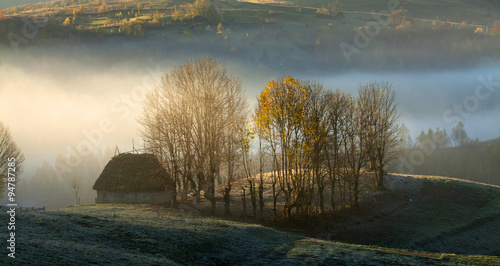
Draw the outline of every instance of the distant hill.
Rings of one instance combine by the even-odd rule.
[[[1,0],[0,3],[0,9],[3,9],[15,6],[18,6],[26,4],[30,4],[46,2],[53,1],[51,0]]]
[[[342,15],[335,18],[318,16],[317,11],[329,1],[274,0],[270,1],[213,1],[215,7],[224,13],[218,16],[203,17],[204,11],[197,15],[190,11],[179,7],[194,0],[163,1],[141,1],[142,9],[137,10],[138,0],[107,1],[105,5],[93,0],[60,0],[46,5],[38,4],[29,4],[5,10],[4,18],[0,20],[0,51],[12,48],[12,38],[8,38],[10,32],[23,37],[26,18],[43,17],[48,22],[38,29],[38,34],[26,44],[20,45],[20,49],[46,45],[53,46],[62,40],[72,44],[101,44],[107,41],[134,40],[155,51],[155,56],[171,56],[170,51],[180,54],[206,53],[219,58],[230,58],[251,66],[265,66],[289,73],[312,73],[318,75],[351,69],[374,71],[432,68],[454,69],[498,62],[500,38],[491,32],[492,25],[500,16],[498,5],[482,1],[436,0],[404,1],[393,7],[404,11],[405,16],[398,16],[390,23],[375,23],[376,38],[363,47],[363,56],[357,56],[356,42],[359,28],[371,37],[370,26],[377,21],[374,17],[380,16],[381,21],[388,21],[387,0],[358,0],[342,1]],[[2,7],[40,1],[36,0],[10,1],[2,2]],[[113,47],[113,52],[124,51],[128,55],[137,53],[119,46]],[[224,32],[217,32],[218,20],[223,24]]]
[[[500,185],[500,138],[491,140],[472,143],[464,146],[439,149],[426,158],[423,164],[415,167],[415,171],[411,174],[426,175],[431,175],[446,176],[479,182],[496,185]]]

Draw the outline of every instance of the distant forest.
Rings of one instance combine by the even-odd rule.
[[[407,128],[403,126],[401,134],[402,145],[406,147],[400,159],[400,164],[395,171],[402,173],[422,175],[431,175],[451,177],[495,185],[500,185],[500,146],[500,138],[481,142],[477,139],[472,141],[465,131],[463,123],[459,122],[452,130],[450,136],[446,131],[438,128],[434,130],[429,129],[426,134],[423,130],[413,143]]]
[[[462,146],[438,149],[434,153],[427,157],[421,165],[415,167],[414,174],[425,175],[434,175],[452,177],[490,184],[496,185],[500,185],[500,138],[482,142],[473,142]]]

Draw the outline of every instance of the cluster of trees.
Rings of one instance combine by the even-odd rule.
[[[125,22],[124,20],[123,24],[120,25],[118,29],[118,33],[123,34],[127,36],[143,36],[144,34],[143,27],[141,23],[136,21],[129,22]]]
[[[399,142],[395,93],[389,83],[371,83],[360,85],[358,98],[339,91],[324,90],[321,84],[314,82],[304,82],[288,77],[277,82],[271,81],[260,95],[257,109],[253,119],[259,142],[265,143],[265,149],[270,153],[272,160],[273,197],[282,196],[284,200],[283,210],[286,217],[291,217],[293,213],[300,216],[313,211],[313,202],[317,202],[319,211],[325,211],[325,191],[329,189],[331,209],[335,208],[335,193],[339,194],[343,205],[349,202],[358,208],[360,184],[360,179],[366,169],[374,170],[377,185],[382,188],[384,172],[395,158]],[[276,215],[276,205],[273,211]]]
[[[399,25],[403,24],[406,20],[408,12],[408,10],[407,9],[403,9],[399,8],[401,9],[394,10],[391,12],[390,17],[390,23],[393,25]]]
[[[75,17],[80,14],[82,14],[85,10],[83,5],[81,5],[77,8],[74,8],[73,11],[73,16]]]
[[[194,191],[197,203],[200,199],[200,193],[203,189],[206,197],[210,199],[214,212],[216,204],[215,193],[216,183],[226,183],[228,195],[231,190],[231,182],[235,177],[238,152],[241,148],[241,131],[245,128],[247,104],[239,79],[227,73],[226,69],[211,58],[203,58],[195,62],[189,62],[176,68],[162,78],[161,82],[147,97],[144,108],[144,115],[140,122],[144,126],[143,135],[148,149],[154,153],[172,175],[174,200],[177,197],[177,187],[185,194],[190,190]]]
[[[463,146],[475,142],[479,142],[479,140],[477,139],[473,141],[469,137],[462,122],[460,120],[452,129],[451,137],[450,137],[445,129],[436,128],[434,131],[431,127],[428,129],[427,133],[422,130],[419,136],[415,140],[415,142],[413,142],[408,129],[403,125],[401,129],[401,147],[407,149],[413,149],[426,144],[427,143],[432,143],[434,149],[438,149],[451,147],[453,142],[454,146]]]
[[[446,129],[429,129],[427,132],[421,131],[420,135],[413,142],[409,134],[409,130],[403,126],[401,132],[402,147],[405,148],[403,157],[408,159],[413,158],[411,169],[398,168],[404,173],[424,175],[434,175],[459,178],[484,183],[499,185],[498,173],[500,168],[498,161],[500,157],[500,139],[480,142],[479,139],[471,140],[468,135],[463,124],[460,120],[451,130],[451,135],[448,135]]]
[[[220,12],[213,3],[209,0],[196,0],[195,4],[190,4],[179,7],[179,8],[175,7],[172,15],[172,19],[178,21],[203,21],[211,23],[216,23],[220,21]]]
[[[415,143],[417,146],[422,145],[430,141],[430,142],[434,143],[436,149],[445,148],[450,146],[451,142],[450,143],[450,138],[447,133],[446,129],[443,129],[437,128],[433,131],[430,127],[427,133],[426,133],[422,130],[420,134],[416,139],[416,143]]]
[[[63,23],[63,26],[68,26],[72,25],[73,21],[74,20],[71,20],[68,16]]]
[[[500,159],[500,139],[497,139],[481,142],[477,140],[469,142],[463,146],[459,144],[455,147],[445,147],[433,149],[425,158],[422,162],[413,166],[412,174],[427,175],[434,175],[458,178],[468,180],[496,185],[500,185],[500,180],[497,175],[500,171],[500,164],[497,163]],[[414,149],[409,149],[407,153],[411,153]]]
[[[179,189],[184,194],[192,190],[198,203],[202,189],[211,202],[213,212],[216,206],[216,185],[221,185],[227,215],[229,210],[233,182],[237,179],[248,181],[252,203],[255,212],[258,192],[261,215],[264,204],[264,169],[267,159],[268,175],[272,180],[273,210],[276,218],[278,199],[284,202],[282,208],[285,217],[306,215],[315,210],[322,212],[326,210],[325,197],[329,190],[331,207],[335,209],[337,196],[341,198],[342,205],[349,203],[358,206],[361,175],[366,173],[365,169],[372,169],[378,186],[383,186],[383,175],[395,157],[399,142],[395,93],[389,83],[368,83],[361,86],[357,97],[338,91],[325,90],[318,82],[301,81],[288,77],[278,81],[270,81],[258,98],[258,105],[250,121],[245,97],[238,79],[228,74],[225,68],[209,57],[197,61],[189,62],[166,74],[159,85],[148,94],[141,122],[147,149],[156,155],[171,174],[175,199]],[[258,167],[251,167],[256,164],[250,158],[258,158]],[[251,145],[257,141],[257,147]]]
[[[110,11],[110,7],[108,5],[105,1],[102,1],[102,2],[98,8],[98,13],[105,13]]]
[[[320,16],[324,16],[335,17],[340,14],[342,13],[342,2],[339,0],[335,0],[326,6],[328,7],[323,6],[320,8],[316,10],[316,14]]]
[[[468,136],[468,135],[465,130],[465,128],[462,122],[460,121],[459,121],[456,126],[452,128],[452,133],[451,137],[456,146],[463,146],[472,142],[472,141]],[[477,142],[480,140],[476,139],[476,143]]]

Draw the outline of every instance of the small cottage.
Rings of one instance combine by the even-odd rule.
[[[169,187],[170,183],[170,179],[166,170],[161,164],[155,155],[151,154],[136,154],[124,153],[113,157],[108,163],[92,188],[97,191],[96,203],[152,203],[156,204],[169,202],[171,195]]]

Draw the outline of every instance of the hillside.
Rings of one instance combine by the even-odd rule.
[[[387,189],[364,199],[361,203],[362,209],[358,212],[348,211],[340,212],[332,219],[325,220],[320,226],[315,226],[316,230],[309,234],[321,238],[354,243],[426,251],[465,254],[479,254],[500,256],[500,239],[496,236],[500,235],[500,187],[480,184],[456,179],[438,177],[420,176],[390,175],[385,179]]]
[[[415,167],[414,174],[423,175],[431,175],[446,176],[490,184],[496,185],[500,185],[500,138],[476,143],[471,143],[464,146],[438,149],[434,153],[427,157],[421,165]]]
[[[236,265],[273,264],[321,264],[325,265],[340,264],[360,265],[417,264],[436,265],[460,263],[491,264],[500,263],[499,257],[473,256],[417,252],[402,250],[373,247],[318,240],[275,230],[263,226],[210,218],[190,217],[180,212],[142,205],[89,205],[43,212],[27,211],[18,214],[16,264],[104,264],[109,263],[126,265],[135,264],[162,264],[166,265],[185,264],[225,264]],[[0,263],[4,264],[10,262],[8,256],[0,256]],[[6,213],[1,212],[2,219],[7,220]],[[3,231],[1,237],[5,239],[7,235]]]
[[[83,49],[98,44],[94,49],[104,55],[111,51],[118,55],[142,55],[142,50],[154,51],[156,56],[170,56],[177,54],[209,53],[213,56],[224,57],[253,66],[277,67],[291,72],[320,71],[328,73],[332,70],[340,71],[350,68],[377,70],[384,68],[395,70],[445,67],[452,68],[493,63],[500,57],[498,50],[500,39],[491,29],[494,21],[500,19],[498,4],[482,1],[473,4],[460,1],[402,1],[394,8],[403,10],[405,15],[390,19],[387,1],[342,1],[341,15],[320,15],[317,11],[331,1],[212,1],[219,14],[219,18],[198,16],[184,17],[187,5],[195,1],[141,1],[141,9],[137,8],[138,1],[108,1],[106,5],[99,5],[97,1],[84,0],[80,1],[65,0],[26,5],[6,9],[0,23],[0,52],[12,44],[12,36],[7,38],[9,31],[22,36],[26,19],[36,21],[37,33],[35,37],[29,36],[29,42],[22,42],[20,47],[41,47],[65,44]],[[120,44],[126,41],[133,41],[138,49],[131,50]],[[362,36],[369,36],[362,45],[355,43]],[[218,22],[223,23],[219,29]]]
[[[73,263],[94,264],[117,262],[124,264],[146,263],[151,264],[224,264],[237,265],[270,264],[343,264],[354,265],[365,264],[374,265],[403,264],[449,264],[460,263],[482,265],[500,265],[500,238],[500,187],[483,185],[449,178],[391,175],[386,180],[388,189],[363,198],[361,211],[345,210],[319,220],[311,219],[309,224],[302,224],[299,228],[278,226],[274,229],[254,223],[253,219],[226,219],[200,216],[200,212],[183,203],[178,211],[157,206],[113,204],[85,205],[49,211],[24,211],[17,214],[17,253],[16,263],[25,264]],[[0,263],[7,263],[8,256],[1,256]],[[1,219],[7,220],[7,213],[1,212]],[[6,232],[2,231],[0,237],[7,238]]]
[[[47,2],[51,0],[4,0],[0,2],[0,9],[4,9],[16,6],[19,6],[27,4],[32,4],[36,3]]]

